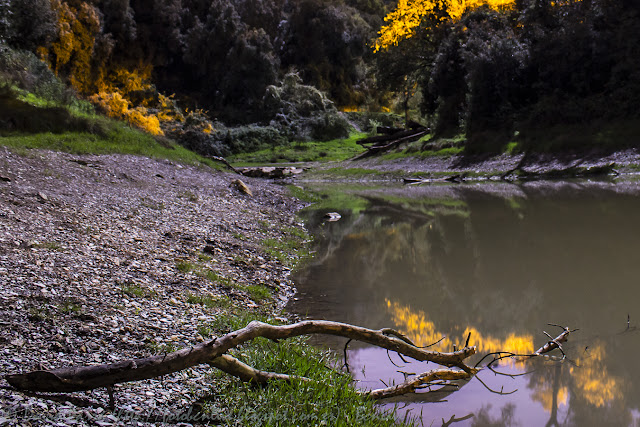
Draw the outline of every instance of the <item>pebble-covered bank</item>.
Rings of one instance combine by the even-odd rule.
[[[128,358],[142,357],[187,346],[203,340],[202,328],[225,321],[220,317],[237,310],[263,310],[275,315],[292,293],[288,267],[264,245],[266,241],[277,242],[288,231],[301,228],[295,213],[300,206],[284,188],[263,180],[242,177],[253,195],[246,195],[234,182],[238,175],[159,160],[123,155],[77,155],[37,150],[14,152],[0,147],[0,375],[77,364],[101,364]],[[210,392],[209,368],[198,367],[159,379],[116,386],[115,395],[119,413],[99,407],[108,405],[109,399],[106,389],[72,395],[88,403],[98,403],[98,407],[85,407],[33,397],[8,389],[7,381],[0,379],[0,425],[150,425],[152,420],[181,421],[170,418],[187,410],[197,399]]]

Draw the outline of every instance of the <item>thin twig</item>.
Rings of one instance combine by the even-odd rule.
[[[343,367],[347,367],[346,368],[347,373],[350,373],[350,370],[347,358],[347,348],[352,339],[348,339],[348,340],[345,344],[343,351],[344,357],[344,362]]]
[[[517,389],[512,390],[514,391],[509,392],[505,392],[501,389],[499,392],[492,389],[483,382],[479,377],[480,376],[476,376],[476,379],[489,391],[496,394],[503,395],[509,395],[514,393],[519,390]]]
[[[445,339],[446,337],[447,336],[443,336],[437,341],[433,343],[419,348],[428,348],[433,346],[439,343]]]

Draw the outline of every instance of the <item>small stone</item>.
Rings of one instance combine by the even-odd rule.
[[[252,192],[246,184],[242,181],[238,179],[231,181],[231,185],[237,190],[242,193],[246,194],[250,196],[254,196]]]
[[[20,338],[9,341],[11,344],[17,347],[23,347],[25,343],[25,340]]]
[[[324,218],[329,222],[333,222],[337,221],[341,219],[341,215],[339,213],[335,212],[329,212],[324,215]]]

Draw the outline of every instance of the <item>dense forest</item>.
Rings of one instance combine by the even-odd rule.
[[[107,115],[124,119],[155,134],[166,134],[197,150],[221,154],[275,145],[298,138],[329,139],[348,136],[349,124],[340,111],[413,111],[412,117],[430,126],[436,135],[466,134],[469,146],[487,148],[487,140],[501,144],[519,135],[534,138],[543,129],[599,123],[636,123],[640,109],[640,0],[434,0],[309,0],[0,0],[0,71],[3,81],[11,80],[31,90],[52,72]]]

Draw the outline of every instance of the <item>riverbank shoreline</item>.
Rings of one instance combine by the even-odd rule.
[[[289,274],[302,253],[307,237],[296,213],[302,206],[285,188],[263,180],[241,177],[252,195],[243,193],[235,175],[173,162],[128,155],[79,155],[41,150],[14,151],[0,147],[0,323],[0,373],[4,374],[74,365],[92,365],[168,352],[200,342],[230,325],[226,318],[252,312],[279,322],[288,320],[282,309],[295,290]],[[157,425],[148,421],[152,415],[159,419],[187,412],[198,399],[212,392],[211,368],[199,366],[159,379],[119,385],[114,393],[120,413],[137,416],[138,425]],[[0,415],[3,425],[53,424],[72,425],[103,423],[107,425],[131,425],[127,419],[102,408],[110,401],[105,389],[70,396],[98,406],[84,407],[30,396],[9,390],[3,377],[0,386]]]
[[[579,177],[633,176],[640,172],[640,150],[634,148],[610,152],[525,153],[488,155],[434,155],[407,154],[400,152],[358,160],[326,163],[314,163],[301,178],[305,180],[333,180],[380,181],[425,180],[458,182],[469,181],[514,181],[554,179],[568,179]],[[296,164],[299,168],[304,165]]]

